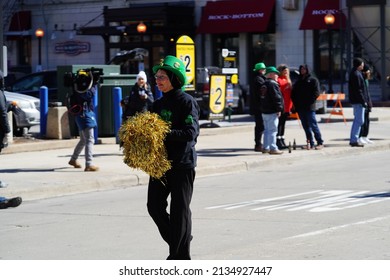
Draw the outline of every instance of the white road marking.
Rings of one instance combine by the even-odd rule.
[[[213,209],[224,208],[229,210],[232,209],[239,208],[252,205],[280,200],[294,197],[321,192],[323,190],[316,190],[314,191],[313,191],[301,193],[290,195],[278,197],[273,198],[256,200],[241,202],[237,203],[220,205],[216,206],[207,207],[206,209]]]
[[[304,192],[290,195],[271,198],[247,201],[221,205],[208,207],[205,209],[221,209],[230,210],[247,207],[255,207],[250,210],[253,211],[258,211],[262,210],[271,211],[283,210],[288,211],[295,211],[306,210],[312,212],[323,212],[336,211],[353,208],[380,202],[390,199],[390,197],[372,196],[366,195],[369,191],[336,190],[325,191],[323,190],[315,190],[308,192]],[[308,198],[294,200],[280,203],[275,203],[278,201],[299,197],[306,197]],[[309,197],[308,196],[317,194],[317,196]]]
[[[363,225],[366,224],[380,221],[388,219],[390,219],[390,215],[387,216],[379,217],[353,223],[346,224],[342,225],[315,231],[305,233],[285,238],[284,239],[286,240],[293,239],[310,237],[314,236],[333,232],[342,229],[353,226]]]

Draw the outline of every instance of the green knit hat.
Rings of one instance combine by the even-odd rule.
[[[184,63],[178,58],[174,56],[168,55],[162,60],[160,64],[154,66],[153,68],[153,72],[155,73],[160,69],[162,69],[170,71],[175,75],[177,76],[181,84],[181,86],[183,86],[187,83],[187,79],[186,74]]]

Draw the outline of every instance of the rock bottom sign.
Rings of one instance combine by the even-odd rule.
[[[82,53],[85,53],[90,52],[90,44],[89,42],[75,41],[66,41],[64,42],[56,43],[55,46],[55,53],[62,53],[71,56],[76,56]]]

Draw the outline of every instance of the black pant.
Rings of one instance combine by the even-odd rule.
[[[256,113],[254,116],[255,120],[254,137],[255,144],[256,146],[260,146],[261,144],[261,138],[264,132],[264,124],[263,120],[262,115],[261,113]]]
[[[187,260],[191,259],[190,254],[190,242],[192,238],[191,232],[192,228],[192,220],[190,207],[193,191],[193,185],[195,177],[195,169],[170,169],[161,180],[150,178],[148,189],[148,198],[147,205],[148,211],[157,226],[162,237],[169,244],[169,254],[168,259],[176,259]],[[171,194],[170,213],[167,212],[168,203],[167,198]]]
[[[367,108],[365,109],[364,118],[364,122],[362,126],[361,127],[360,133],[359,137],[367,137],[369,133],[369,126],[370,122],[369,115],[369,109]]]
[[[277,136],[284,136],[285,132],[285,127],[287,119],[289,115],[289,113],[287,112],[282,112],[280,117],[279,118],[278,129]]]

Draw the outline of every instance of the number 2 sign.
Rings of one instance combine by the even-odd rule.
[[[224,109],[225,109],[226,95],[226,75],[211,75],[210,80],[210,92],[209,103],[210,113],[214,115],[218,115],[223,117]]]
[[[186,90],[195,90],[195,47],[194,42],[189,36],[183,35],[177,40],[176,47],[176,57],[177,57],[183,61],[186,70],[187,84],[185,87]]]

